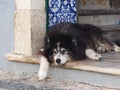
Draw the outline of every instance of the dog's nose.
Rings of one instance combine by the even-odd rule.
[[[60,64],[61,60],[59,57],[57,60],[56,58],[56,63],[59,64]]]

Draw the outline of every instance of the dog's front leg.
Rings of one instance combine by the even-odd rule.
[[[86,55],[89,59],[94,60],[100,60],[101,59],[101,55],[94,51],[94,49],[86,49],[85,52]]]
[[[47,76],[47,74],[49,66],[49,62],[46,60],[48,59],[43,56],[41,56],[40,59],[40,66],[38,74],[39,80],[44,80]]]

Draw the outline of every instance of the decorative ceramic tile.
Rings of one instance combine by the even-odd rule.
[[[49,16],[48,20],[49,26],[51,26],[58,23],[63,22],[71,22],[75,23],[77,21],[76,18],[77,18],[76,15],[76,0],[49,0],[49,4],[48,8],[49,6],[48,13],[48,18]]]

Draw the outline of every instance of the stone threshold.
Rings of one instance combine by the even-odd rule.
[[[102,60],[98,61],[87,60],[75,61],[71,61],[66,63],[65,65],[59,66],[54,65],[54,64],[50,66],[55,67],[64,68],[78,70],[87,71],[99,73],[103,73],[113,75],[120,75],[120,53],[110,52],[108,53],[106,53],[102,54],[103,58]],[[33,55],[35,56],[30,56],[15,54],[7,54],[5,55],[6,59],[8,59],[10,61],[20,62],[24,63],[35,64],[39,64],[39,57],[41,56]]]

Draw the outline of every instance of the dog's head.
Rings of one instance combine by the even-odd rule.
[[[72,37],[64,36],[57,36],[59,37],[51,38],[47,38],[46,40],[45,49],[44,47],[45,56],[48,58],[49,62],[54,63],[57,65],[62,65],[66,63],[67,61],[71,60],[73,51],[74,48],[77,43],[77,41],[76,40],[71,38]]]
[[[52,48],[53,59],[56,65],[57,63],[58,65],[61,64],[59,65],[64,64],[71,59],[70,58],[69,52],[70,54],[69,50],[66,50],[68,49],[61,45],[63,44],[61,42],[57,42],[55,46],[55,47]]]

